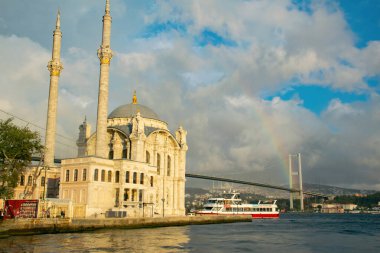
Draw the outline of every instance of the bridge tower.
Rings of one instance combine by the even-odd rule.
[[[304,200],[303,193],[302,170],[301,153],[296,154],[298,155],[293,155],[289,154],[289,188],[292,189],[293,189],[293,177],[294,175],[298,175],[299,187],[300,210],[300,211],[304,211]],[[298,159],[298,172],[294,172],[292,167],[293,157],[297,157]],[[290,193],[290,209],[293,210],[294,208],[293,204],[293,200],[294,196],[292,190]]]

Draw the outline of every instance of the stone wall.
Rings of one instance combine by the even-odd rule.
[[[228,216],[217,215],[213,216],[194,216],[172,217],[150,218],[121,218],[81,219],[60,218],[42,219],[16,219],[1,221],[0,224],[0,238],[15,235],[24,235],[69,232],[79,232],[88,231],[105,228],[140,228],[155,227],[176,226],[208,224],[241,222],[251,222],[251,217],[238,215],[234,216]]]

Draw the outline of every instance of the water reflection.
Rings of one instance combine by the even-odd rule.
[[[174,252],[206,252],[210,253],[217,252],[255,252],[276,253],[281,252],[304,253],[318,252],[322,253],[341,252],[347,253],[368,252],[379,252],[380,244],[378,238],[380,238],[380,216],[374,215],[293,214],[284,214],[280,219],[272,220],[254,220],[250,222],[223,224],[198,225],[194,226],[128,230],[103,230],[90,233],[63,234],[14,237],[0,240],[0,252],[112,252],[145,252],[149,253]]]
[[[12,237],[4,239],[0,239],[0,252],[91,252],[190,252],[186,245],[189,243],[189,227],[169,227],[167,228],[141,229],[132,230],[128,229],[102,230],[89,233],[74,233],[47,235],[23,236]]]

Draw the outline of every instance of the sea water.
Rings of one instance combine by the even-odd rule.
[[[284,214],[278,219],[256,220],[248,222],[224,224],[200,225],[144,229],[111,229],[82,233],[72,233],[25,236],[18,236],[0,239],[0,252],[156,252],[256,252],[275,253],[290,252],[294,253],[301,252],[342,252],[346,253],[353,252],[380,252],[380,215],[360,214]]]

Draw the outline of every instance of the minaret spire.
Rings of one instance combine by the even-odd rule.
[[[109,0],[106,0],[105,14],[110,14],[110,5]]]
[[[112,19],[110,15],[110,1],[106,0],[105,13],[103,17],[103,22],[102,43],[97,53],[100,61],[100,72],[99,83],[98,104],[97,116],[96,135],[96,146],[95,155],[104,158],[108,158],[107,151],[107,146],[106,142],[107,132],[107,125],[108,103],[109,72],[110,61],[112,57],[112,51],[110,47],[111,25]]]
[[[60,11],[58,8],[58,11],[56,21],[56,29],[60,29]]]
[[[46,132],[45,139],[45,143],[44,166],[54,166],[55,137],[56,131],[57,106],[58,100],[58,84],[60,73],[63,68],[60,58],[61,45],[62,33],[60,30],[60,11],[58,10],[56,22],[56,28],[53,33],[53,39],[52,58],[49,62],[47,67],[50,72],[50,80],[49,95],[47,115]]]

